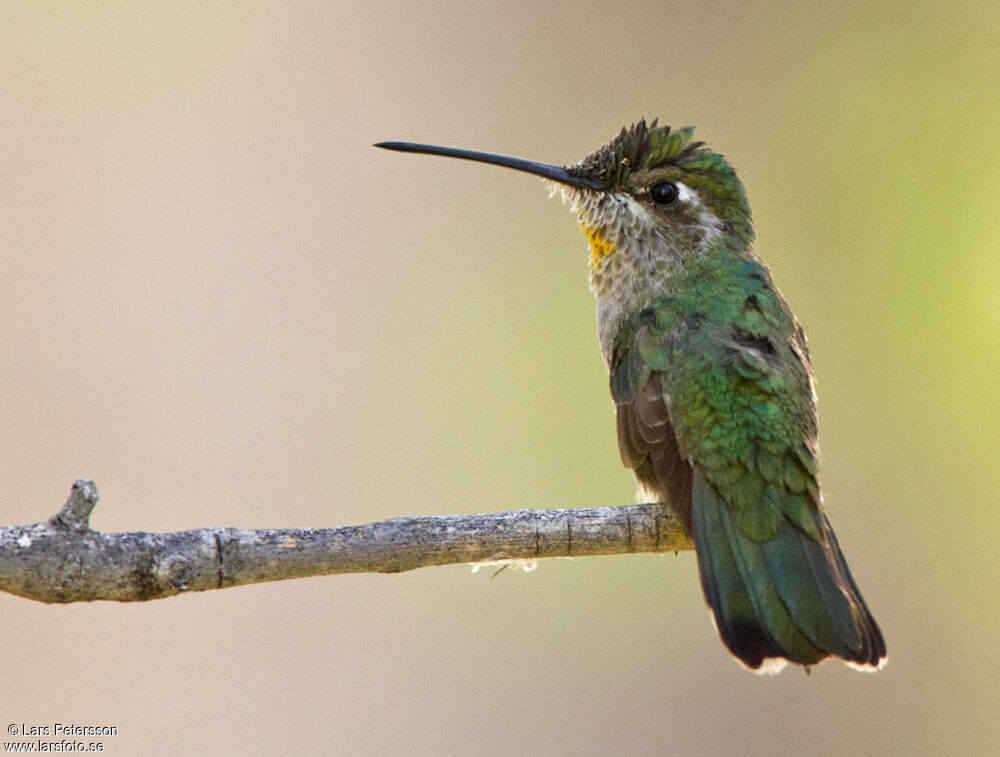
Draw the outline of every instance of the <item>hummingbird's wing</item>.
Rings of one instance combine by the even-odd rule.
[[[775,290],[757,292],[750,315],[717,307],[679,308],[666,297],[630,319],[622,328],[612,357],[611,388],[616,405],[621,456],[644,486],[672,505],[695,541],[703,590],[723,640],[733,653],[752,669],[773,669],[782,659],[809,665],[832,654],[863,667],[877,667],[886,654],[883,639],[852,578],[821,507],[817,477],[814,398],[801,332]],[[775,297],[772,309],[770,319],[761,317],[761,299]],[[779,347],[775,333],[792,334]],[[677,313],[694,313],[682,319]]]
[[[641,485],[660,501],[671,506],[686,530],[690,533],[692,468],[681,456],[669,417],[658,372],[651,372],[642,387],[631,400],[616,406],[619,447],[623,463],[634,472]]]

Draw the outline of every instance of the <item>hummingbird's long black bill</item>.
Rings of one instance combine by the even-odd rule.
[[[374,145],[379,148],[403,152],[435,155],[455,158],[497,165],[532,174],[572,187],[600,192],[604,187],[599,182],[571,175],[562,167],[514,157],[476,151],[406,142],[381,142]]]

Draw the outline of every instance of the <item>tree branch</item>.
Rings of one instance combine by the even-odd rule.
[[[502,563],[543,558],[689,550],[694,547],[678,521],[661,505],[518,511],[452,516],[401,517],[365,525],[316,529],[265,529],[207,528],[171,533],[128,532],[103,534],[89,529],[89,517],[98,500],[97,487],[91,480],[77,479],[63,508],[46,523],[0,528],[0,590],[50,604],[100,600],[143,601],[184,593],[299,577],[362,572],[394,573],[428,566],[461,563]]]

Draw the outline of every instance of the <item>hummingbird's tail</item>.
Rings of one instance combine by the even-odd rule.
[[[722,639],[731,652],[748,667],[758,672],[778,672],[788,661],[809,666],[831,656],[842,658],[848,665],[866,670],[878,670],[886,661],[886,647],[880,631],[855,584],[825,514],[820,514],[824,539],[819,543],[783,518],[773,538],[757,542],[741,532],[734,523],[732,510],[702,473],[695,468],[692,484],[692,533],[696,548],[702,587]]]

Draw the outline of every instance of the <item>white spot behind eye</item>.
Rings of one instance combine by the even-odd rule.
[[[702,205],[700,199],[694,191],[681,182],[675,182],[678,192],[677,200],[698,206]]]
[[[707,227],[713,227],[720,230],[723,226],[721,221],[701,200],[698,194],[681,182],[675,182],[678,189],[678,201],[686,203],[698,211],[698,219],[700,224]]]

